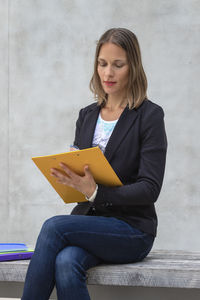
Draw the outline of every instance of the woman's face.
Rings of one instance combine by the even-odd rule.
[[[126,54],[126,51],[122,48],[112,43],[108,42],[101,46],[98,58],[98,64],[97,71],[101,81],[102,86],[106,94],[110,95],[124,98],[126,95],[127,88],[129,76],[129,67]]]

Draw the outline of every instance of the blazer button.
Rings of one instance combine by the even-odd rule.
[[[94,212],[96,210],[95,207],[92,207],[92,211]]]

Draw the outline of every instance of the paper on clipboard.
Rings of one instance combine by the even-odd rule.
[[[86,202],[85,196],[81,193],[72,188],[62,184],[58,183],[56,178],[50,175],[50,168],[56,168],[64,171],[59,165],[60,162],[64,162],[68,167],[78,174],[83,176],[84,174],[83,169],[85,165],[88,165],[90,170],[94,177],[96,183],[101,184],[107,186],[121,186],[122,184],[120,180],[103,154],[99,147],[90,148],[69,152],[52,155],[32,157],[32,159],[36,165],[47,179],[56,191],[64,201],[65,203],[82,202]]]

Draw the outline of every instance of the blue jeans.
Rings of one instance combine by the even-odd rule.
[[[86,283],[86,270],[99,264],[104,263],[129,263],[142,260],[149,252],[153,246],[154,237],[139,230],[134,228],[125,222],[112,217],[75,215],[63,215],[53,217],[45,221],[37,240],[35,251],[30,263],[27,273],[22,300],[48,300],[55,285],[57,290],[57,295],[59,300],[88,300],[90,299]]]

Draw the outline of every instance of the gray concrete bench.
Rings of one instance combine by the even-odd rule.
[[[87,281],[88,285],[103,286],[115,286],[138,287],[146,287],[157,288],[161,287],[170,288],[200,289],[200,252],[166,251],[157,251],[159,250],[150,252],[149,256],[139,263],[115,265],[101,265],[88,270],[88,277]],[[20,297],[29,261],[27,260],[22,261],[0,262],[0,297]]]

